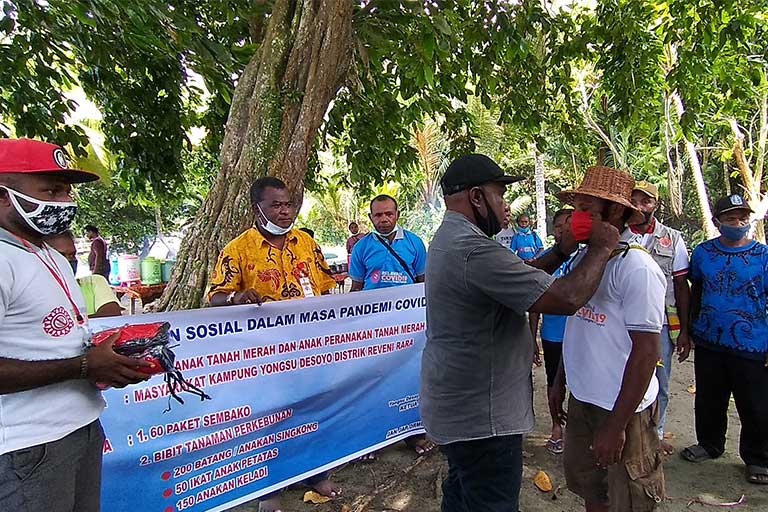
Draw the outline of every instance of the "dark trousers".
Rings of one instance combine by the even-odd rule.
[[[18,450],[0,455],[0,510],[18,512],[98,512],[100,508],[101,473],[104,438],[101,426],[98,420],[59,440]]]
[[[447,458],[449,466],[448,474],[442,485],[443,495],[441,512],[518,512],[519,496],[522,477],[522,435],[508,435],[473,441],[458,442],[440,446]]]
[[[733,395],[741,424],[739,453],[745,464],[768,467],[768,371],[763,361],[746,359],[728,352],[713,351],[698,345],[695,351],[695,370],[696,386],[695,409],[695,423],[698,444],[704,448],[713,458],[724,454],[728,419],[727,413],[731,394]]]

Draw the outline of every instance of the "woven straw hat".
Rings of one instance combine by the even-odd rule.
[[[635,187],[635,180],[629,173],[601,165],[588,168],[580,187],[575,189],[562,191],[556,195],[561,201],[573,205],[574,195],[578,194],[592,196],[616,203],[631,209],[633,214],[626,223],[630,225],[641,224],[646,221],[643,215],[631,202],[632,193]]]

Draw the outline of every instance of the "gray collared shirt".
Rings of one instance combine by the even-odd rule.
[[[425,428],[435,442],[442,444],[530,432],[534,426],[532,399],[532,341],[526,315],[527,311],[551,285],[554,279],[546,273],[527,265],[511,251],[487,237],[463,215],[448,211],[429,248],[427,262],[426,287],[427,311],[427,339],[422,359],[420,409]]]

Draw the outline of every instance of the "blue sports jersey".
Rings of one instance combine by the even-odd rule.
[[[543,248],[543,244],[539,236],[532,230],[531,230],[526,233],[519,231],[515,234],[510,245],[510,249],[517,254],[517,256],[524,260],[529,260],[535,258],[539,250]]]
[[[691,280],[701,285],[701,312],[692,325],[692,333],[697,340],[715,348],[730,350],[749,358],[762,359],[768,350],[768,322],[766,318],[766,293],[768,289],[768,246],[754,241],[745,247],[735,248],[726,247],[716,238],[700,244],[694,251],[691,260]]]
[[[545,341],[562,343],[567,319],[568,317],[564,315],[556,315],[542,314],[541,337]],[[568,261],[564,263],[553,273],[553,277],[559,278],[570,272],[573,256]]]
[[[402,265],[379,240],[378,235],[371,233],[360,240],[354,247],[351,258],[349,274],[353,281],[364,282],[364,290],[390,287],[414,283]],[[425,274],[427,253],[423,241],[416,235],[399,227],[391,246],[392,248],[408,266],[409,271],[414,278]]]

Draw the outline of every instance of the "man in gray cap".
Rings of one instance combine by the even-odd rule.
[[[421,413],[426,430],[447,456],[450,470],[443,484],[442,512],[517,512],[522,474],[522,435],[533,430],[534,418],[532,403],[532,342],[525,312],[571,315],[587,302],[597,288],[607,261],[619,238],[618,229],[595,217],[586,257],[568,276],[555,280],[550,276],[577,247],[570,233],[558,245],[530,265],[490,238],[500,231],[504,210],[504,193],[507,185],[521,179],[505,175],[496,163],[486,156],[474,154],[461,157],[450,165],[440,182],[448,211],[429,248],[426,284],[427,312],[427,340],[422,360],[421,381]]]

